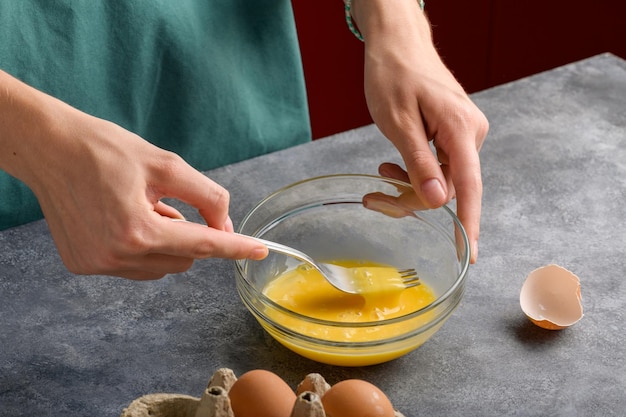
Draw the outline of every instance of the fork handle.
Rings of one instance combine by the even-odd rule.
[[[248,235],[238,233],[234,233],[237,235],[253,239],[267,246],[269,250],[287,255],[295,258],[312,265],[317,268],[314,260],[304,253],[294,248],[272,241]]]

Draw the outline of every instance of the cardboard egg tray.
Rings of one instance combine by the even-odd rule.
[[[211,378],[201,398],[197,398],[190,395],[161,393],[149,394],[136,399],[122,412],[121,417],[235,417],[231,407],[228,392],[237,379],[233,371],[227,368],[221,368],[216,371]],[[306,376],[298,386],[296,400],[290,417],[327,417],[322,405],[321,398],[330,386],[320,374],[313,373]],[[404,417],[400,412],[395,411],[395,417]]]

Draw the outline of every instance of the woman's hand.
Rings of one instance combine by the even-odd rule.
[[[379,170],[382,175],[411,182],[417,195],[425,207],[436,208],[456,197],[458,215],[467,232],[471,248],[471,261],[476,262],[480,223],[482,186],[479,157],[478,153],[488,132],[488,122],[484,115],[473,103],[440,58],[432,43],[429,23],[415,0],[401,0],[390,2],[383,0],[353,0],[352,6],[353,16],[365,40],[365,93],[371,115],[383,134],[396,146],[403,158],[407,171],[395,165],[383,164]],[[434,146],[436,156],[431,149],[430,140]]]
[[[104,274],[136,279],[156,279],[168,274],[187,270],[195,259],[212,257],[261,259],[267,255],[267,248],[251,239],[235,235],[228,213],[229,195],[226,190],[190,166],[175,154],[165,151],[112,123],[88,115],[0,73],[0,80],[6,96],[0,97],[1,120],[9,127],[0,140],[6,152],[0,162],[1,167],[27,184],[37,196],[62,260],[70,271],[80,274]],[[198,209],[208,226],[171,220],[183,218],[179,212],[161,201],[165,197],[179,199]]]

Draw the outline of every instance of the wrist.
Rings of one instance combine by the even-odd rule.
[[[346,16],[346,20],[351,31],[360,39],[367,43],[382,39],[404,36],[418,37],[424,40],[431,41],[430,25],[423,10],[423,0],[396,0],[392,2],[385,0],[344,0]]]
[[[46,176],[46,169],[55,158],[55,153],[66,151],[62,146],[63,131],[72,125],[67,118],[75,109],[64,103],[48,95],[33,88],[4,72],[0,71],[0,132],[0,146],[3,150],[0,154],[0,169],[21,180],[34,191],[41,178]]]

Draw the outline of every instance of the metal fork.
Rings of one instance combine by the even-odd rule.
[[[266,245],[269,250],[291,256],[304,262],[319,271],[324,278],[333,286],[339,290],[348,293],[357,294],[366,292],[371,285],[368,275],[360,272],[367,271],[368,268],[349,268],[327,263],[318,262],[306,254],[294,248],[275,242],[260,238],[244,235],[250,237]],[[385,281],[384,286],[390,288],[411,288],[420,285],[419,277],[414,269],[394,269],[397,273],[390,277]],[[375,288],[384,290],[380,283],[377,283]]]

